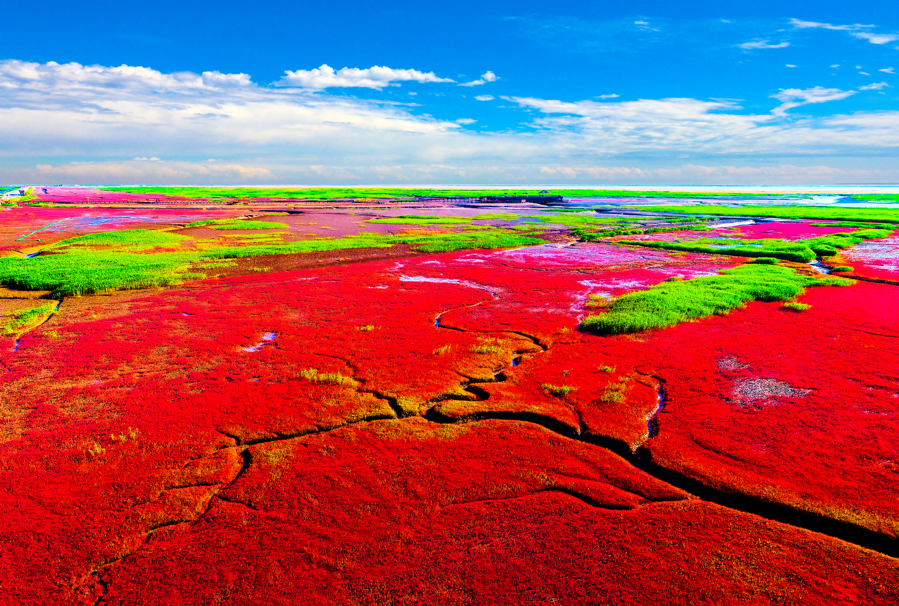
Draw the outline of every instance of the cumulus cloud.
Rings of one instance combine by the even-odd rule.
[[[774,149],[781,156],[802,157],[829,154],[848,158],[869,155],[889,156],[899,147],[899,112],[864,112],[828,117],[793,116],[786,111],[793,107],[843,98],[856,92],[822,88],[781,90],[775,97],[782,105],[772,113],[749,114],[734,101],[685,98],[569,101],[523,97],[502,97],[518,106],[532,110],[534,117],[498,132],[479,132],[461,127],[470,119],[436,119],[409,105],[338,96],[314,89],[259,86],[244,74],[166,74],[146,67],[106,67],[0,61],[0,182],[157,182],[178,183],[233,182],[303,183],[450,182],[450,178],[480,182],[520,182],[539,174],[540,167],[554,167],[562,157],[569,167],[603,165],[617,158],[643,158],[629,166],[654,159],[715,158],[718,163],[729,157],[769,159]],[[213,161],[193,162],[198,158],[217,158]]]
[[[204,157],[219,156],[224,149],[233,154],[283,154],[286,149],[305,148],[309,154],[322,157],[405,149],[405,153],[419,153],[426,144],[420,135],[450,134],[460,131],[456,122],[415,115],[401,105],[337,97],[303,89],[285,89],[257,86],[244,75],[220,74],[216,72],[164,74],[150,68],[123,66],[112,68],[51,63],[39,64],[8,60],[0,62],[0,136],[0,157],[114,155],[167,157],[177,153]]]
[[[817,87],[806,89],[783,89],[778,93],[770,96],[782,102],[780,106],[774,109],[772,113],[776,115],[782,116],[790,109],[804,105],[821,103],[830,101],[841,100],[856,94],[856,91],[844,91],[839,89],[816,86]]]
[[[477,95],[479,96],[475,96],[475,99],[479,101],[490,101],[495,99],[495,97],[491,95]]]
[[[491,71],[487,71],[478,79],[468,82],[459,84],[459,86],[464,86],[466,87],[482,85],[489,82],[494,82],[499,78]]]
[[[299,87],[309,89],[320,90],[328,88],[349,87],[369,88],[380,90],[395,83],[413,81],[423,83],[438,83],[455,82],[451,79],[438,77],[432,72],[423,72],[413,69],[394,69],[383,66],[375,66],[366,69],[352,68],[345,67],[336,71],[328,65],[324,64],[318,68],[307,70],[285,71],[285,75],[273,85],[281,87]]]
[[[790,47],[790,42],[771,43],[767,40],[757,40],[755,41],[747,42],[736,45],[744,50],[761,49],[776,49]]]
[[[29,89],[47,91],[57,88],[66,89],[100,87],[112,90],[127,91],[151,91],[177,93],[192,93],[246,87],[253,85],[248,74],[223,74],[217,71],[208,71],[198,75],[190,72],[180,72],[165,74],[151,68],[123,65],[116,67],[108,67],[96,65],[88,66],[75,63],[60,64],[52,61],[44,64],[15,60],[2,60],[0,64],[0,90]]]

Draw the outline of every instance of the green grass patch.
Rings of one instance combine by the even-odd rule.
[[[45,248],[44,254],[30,258],[0,257],[0,285],[29,290],[49,290],[56,297],[84,295],[117,290],[168,286],[205,277],[200,271],[224,266],[222,260],[271,255],[309,253],[362,248],[386,248],[405,243],[425,253],[469,249],[511,248],[543,243],[540,239],[490,227],[484,229],[453,233],[398,235],[364,233],[337,239],[326,238],[284,243],[280,242],[258,241],[248,236],[234,245],[218,246],[215,240],[197,240],[176,233],[153,230],[127,230],[86,235],[68,239]],[[194,243],[192,247],[181,247],[186,243]]]
[[[807,240],[811,249],[820,256],[834,256],[839,250],[853,246],[865,240],[883,238],[889,236],[891,232],[890,230],[876,229],[865,229],[849,233],[839,233]]]
[[[854,194],[853,198],[866,201],[899,203],[899,194]]]
[[[832,277],[820,278],[800,275],[790,268],[778,265],[748,264],[735,268],[722,270],[719,275],[672,282],[664,282],[644,291],[626,294],[613,301],[606,313],[586,317],[581,324],[582,328],[600,334],[624,334],[662,328],[714,315],[723,315],[752,301],[789,301],[801,295],[808,286],[854,284],[852,280]]]
[[[415,246],[416,250],[424,252],[446,252],[465,249],[490,249],[523,247],[543,243],[541,239],[535,237],[491,229],[483,231],[469,231],[457,233],[439,234],[424,236],[398,236],[397,239],[403,243]]]
[[[166,231],[139,229],[137,230],[125,230],[92,234],[70,238],[49,246],[46,250],[57,250],[75,247],[113,247],[120,250],[141,251],[162,248],[168,249],[175,248],[180,248],[181,244],[191,240],[189,237]]]
[[[854,271],[854,268],[850,266],[837,266],[832,268],[833,273],[834,272],[850,272]]]
[[[592,231],[576,230],[572,232],[575,236],[586,241],[592,241],[624,235],[638,235],[667,232],[688,231],[709,231],[708,227],[704,225],[676,226],[670,226],[651,228],[645,228],[625,227]]]
[[[473,220],[494,220],[511,221],[516,220],[522,216],[517,214],[511,213],[484,213],[472,217]]]
[[[206,220],[189,223],[185,227],[205,227],[217,230],[255,230],[278,229],[288,229],[288,225],[283,223],[263,221],[232,219],[224,219],[222,220]]]
[[[196,253],[167,253],[145,254],[106,250],[102,251],[74,249],[60,254],[39,255],[30,259],[0,258],[0,282],[7,286],[29,290],[49,290],[54,297],[90,294],[122,289],[149,288],[176,284],[189,279],[200,279],[204,275],[187,273],[187,269],[191,261],[196,260]]]
[[[575,228],[583,228],[592,226],[607,225],[611,223],[620,223],[622,219],[616,218],[609,218],[592,216],[577,214],[542,214],[540,215],[531,215],[523,216],[522,218],[538,219],[545,224],[561,225],[566,227]]]

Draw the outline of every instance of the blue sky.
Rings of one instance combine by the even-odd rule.
[[[16,4],[6,11],[7,42],[0,53],[0,182],[385,184],[420,183],[648,184],[881,183],[899,181],[899,9],[892,3],[751,2],[724,8],[720,2],[517,2],[390,3],[162,2],[139,4],[95,2],[88,8],[70,3]]]

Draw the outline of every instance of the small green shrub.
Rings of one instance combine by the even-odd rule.
[[[354,386],[358,384],[353,378],[345,376],[339,373],[321,373],[315,368],[301,370],[299,374],[308,381],[315,383],[350,386]]]
[[[783,307],[788,310],[799,312],[804,311],[812,307],[810,305],[797,302],[792,301],[784,303]]]
[[[558,398],[565,398],[570,393],[577,390],[577,387],[565,385],[554,385],[547,383],[541,385],[542,390],[548,395]]]

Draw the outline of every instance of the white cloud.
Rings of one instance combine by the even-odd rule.
[[[785,66],[789,68],[796,68],[797,66],[793,64],[786,64]]]
[[[28,63],[10,60],[0,61],[0,145],[0,159],[22,156],[107,157],[123,154],[127,157],[190,155],[202,157],[221,156],[224,149],[231,155],[284,154],[286,149],[304,149],[307,154],[320,157],[372,153],[425,154],[423,137],[459,132],[456,122],[415,115],[401,105],[330,96],[324,93],[297,89],[280,89],[254,85],[246,75],[202,74],[164,74],[146,67],[111,67]]]
[[[860,71],[859,74],[862,75],[869,76],[870,74],[866,72]]]
[[[874,44],[880,45],[887,44],[894,41],[899,40],[899,35],[895,34],[879,34],[866,31],[876,26],[872,25],[857,24],[847,25],[835,25],[827,23],[804,21],[795,18],[790,20],[790,25],[798,29],[812,29],[814,28],[848,32],[851,36],[868,41]]]
[[[888,67],[890,68],[885,68],[878,70],[880,71],[889,74],[894,74],[894,68],[892,67]]]
[[[273,84],[280,87],[298,87],[317,90],[340,87],[353,87],[368,88],[380,90],[397,82],[413,81],[423,83],[434,83],[455,82],[450,79],[437,77],[433,72],[423,72],[413,69],[394,69],[383,66],[375,66],[366,69],[352,68],[343,68],[336,71],[328,65],[324,64],[318,68],[307,70],[285,71],[286,75]]]
[[[775,44],[770,43],[768,40],[757,40],[754,41],[738,44],[738,47],[746,50],[759,49],[775,49],[790,47],[790,42],[783,42]]]
[[[252,85],[249,74],[223,74],[217,71],[209,71],[198,74],[187,72],[164,74],[151,68],[122,65],[117,67],[87,66],[76,63],[60,64],[53,61],[43,64],[14,60],[2,60],[0,64],[0,89],[36,89],[46,91],[59,87],[68,89],[87,88],[98,86],[123,92],[132,91],[151,91],[173,93],[191,93],[247,87]]]
[[[38,164],[27,172],[33,182],[45,182],[49,180],[60,180],[81,183],[91,182],[134,183],[162,183],[257,182],[265,182],[275,176],[268,168],[234,163],[215,163],[214,159],[203,162],[168,162],[155,158],[136,158],[132,161],[76,162],[55,165],[45,164]]]
[[[642,20],[634,21],[634,24],[640,31],[657,32],[661,29],[652,27],[648,21]]]
[[[856,91],[843,91],[839,89],[816,86],[817,87],[806,89],[783,89],[778,93],[770,97],[780,100],[783,104],[771,112],[782,117],[789,109],[805,105],[821,103],[830,101],[841,100],[856,94]]]
[[[481,101],[491,101],[495,99],[495,97],[491,95],[479,95],[474,97],[476,100]]]
[[[489,82],[494,82],[499,78],[491,71],[487,71],[478,79],[468,82],[464,83],[460,83],[459,86],[464,86],[466,87],[482,85]]]
[[[891,86],[885,82],[880,82],[878,83],[873,83],[865,86],[861,86],[859,90],[865,91],[870,90],[878,90]]]
[[[83,66],[0,61],[0,181],[12,182],[305,183],[375,183],[524,182],[539,176],[541,167],[575,169],[578,179],[590,179],[584,169],[628,158],[631,169],[674,160],[699,165],[712,156],[716,163],[767,163],[774,153],[781,157],[837,156],[848,159],[866,156],[890,158],[899,147],[899,111],[864,112],[828,117],[792,116],[788,108],[844,98],[856,92],[822,88],[785,90],[775,95],[782,104],[772,113],[754,114],[744,111],[734,100],[664,99],[567,101],[517,97],[504,99],[535,113],[526,124],[507,126],[500,132],[480,132],[459,127],[461,122],[434,119],[409,105],[331,95],[323,91],[255,85],[247,75],[224,78],[185,73],[168,75],[148,68]],[[192,160],[216,157],[216,162]]]
[[[840,66],[840,64],[835,64],[830,66],[832,68],[839,68]]]
[[[875,27],[872,25],[864,25],[860,24],[848,25],[835,25],[826,23],[807,21],[791,18],[789,24],[798,29],[806,29],[813,28],[843,31],[850,31]]]
[[[594,98],[601,99],[610,99],[617,98],[620,96],[617,94],[604,94]]]
[[[894,41],[899,40],[899,35],[891,34],[876,34],[865,32],[853,32],[851,35],[857,38],[867,40],[873,44],[881,45],[883,44],[887,44]]]
[[[461,118],[463,119],[458,119],[454,121],[458,124],[467,125],[472,124],[477,122],[477,120],[468,118]]]

